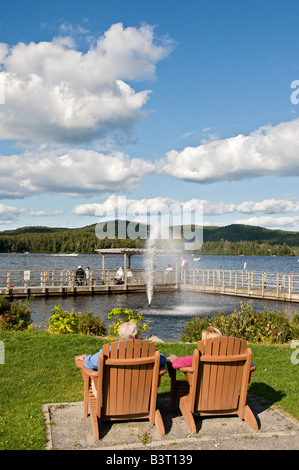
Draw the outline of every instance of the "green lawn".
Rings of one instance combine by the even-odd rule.
[[[83,400],[83,384],[79,370],[75,367],[74,356],[86,353],[96,353],[104,342],[96,338],[79,335],[72,335],[58,336],[39,331],[13,332],[0,331],[0,340],[4,343],[5,353],[5,359],[4,364],[0,364],[0,449],[27,449],[43,449],[45,444],[45,432],[44,417],[42,413],[42,404],[47,403],[78,401]],[[249,388],[250,392],[266,399],[272,404],[276,404],[299,420],[299,365],[292,364],[291,357],[293,350],[286,346],[265,346],[253,345],[253,360],[258,365]],[[162,353],[173,353],[179,356],[184,355],[191,355],[194,348],[193,344],[162,344],[156,346]],[[163,378],[159,393],[170,393],[170,381],[167,374]]]

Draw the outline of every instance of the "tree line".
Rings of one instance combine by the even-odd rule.
[[[19,252],[44,253],[63,253],[94,254],[96,249],[107,248],[145,248],[147,239],[123,239],[116,237],[100,239],[95,235],[95,225],[77,229],[59,229],[43,227],[26,227],[10,231],[0,232],[0,252],[5,253]],[[217,227],[203,228],[203,244],[200,250],[195,254],[233,255],[255,255],[260,256],[267,255],[290,256],[299,254],[299,237],[297,233],[262,229],[258,227],[248,227],[235,225],[221,228]]]
[[[229,255],[240,255],[263,256],[293,256],[299,253],[298,248],[297,250],[289,246],[285,242],[279,246],[278,244],[272,245],[268,243],[261,243],[253,241],[246,241],[230,242],[226,240],[222,239],[217,242],[204,242],[201,249],[199,250],[199,254]]]

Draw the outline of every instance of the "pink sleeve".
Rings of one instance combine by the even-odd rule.
[[[191,367],[192,365],[192,360],[193,356],[184,356],[176,359],[172,362],[172,366],[174,369],[178,369],[184,367]]]

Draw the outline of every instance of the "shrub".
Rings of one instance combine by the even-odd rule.
[[[49,327],[48,329],[49,333],[55,334],[59,334],[78,333],[78,318],[75,312],[61,311],[61,304],[52,308],[51,315],[48,322]]]
[[[106,330],[103,321],[97,317],[92,315],[92,313],[88,312],[80,313],[82,312],[78,313],[79,322],[78,329],[79,333],[81,333],[87,335],[98,336],[102,336],[106,335]]]
[[[24,330],[28,328],[32,322],[31,319],[31,313],[28,307],[29,300],[24,302],[18,301],[9,302],[3,295],[0,299],[0,330]]]
[[[99,336],[106,334],[106,333],[103,321],[98,318],[94,316],[89,312],[83,312],[66,311],[62,312],[61,305],[54,307],[51,313],[51,316],[48,322],[49,327],[47,332],[54,334],[63,334],[82,333],[80,334]]]
[[[121,324],[127,322],[133,322],[137,324],[139,337],[145,331],[146,331],[148,327],[146,323],[142,323],[143,317],[142,313],[138,313],[134,314],[132,310],[127,308],[124,309],[120,308],[114,308],[108,315],[109,320],[116,317],[120,317],[109,327],[109,335],[116,337],[118,337],[118,330]]]
[[[246,304],[241,302],[240,310],[236,310],[228,315],[223,312],[219,312],[219,314],[211,317],[197,317],[186,323],[181,336],[181,340],[187,342],[195,342],[201,339],[202,330],[209,326],[213,326],[217,328],[226,336],[232,336],[242,338],[253,343],[261,342],[266,343],[285,343],[293,338],[295,328],[299,329],[299,320],[293,320],[293,327],[291,322],[283,312],[275,310],[271,311],[267,310],[259,311],[255,312],[250,303]]]
[[[299,314],[293,314],[291,320],[291,326],[293,334],[293,335],[292,339],[297,340],[295,339],[299,339]]]

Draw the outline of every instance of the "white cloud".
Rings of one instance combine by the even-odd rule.
[[[126,82],[155,78],[156,64],[169,53],[171,46],[170,41],[162,40],[158,43],[153,27],[144,25],[139,28],[125,28],[119,23],[111,26],[85,54],[76,49],[74,42],[70,37],[54,38],[52,42],[45,42],[25,44],[20,43],[10,48],[5,44],[0,44],[0,74],[5,86],[5,106],[0,107],[0,138],[31,143],[46,141],[76,143],[98,139],[110,133],[122,131],[128,135],[134,126],[145,114],[142,109],[146,103],[150,92],[146,90],[137,92]]]
[[[209,183],[219,181],[234,181],[269,175],[292,176],[299,176],[299,118],[292,121],[281,123],[275,126],[264,126],[247,136],[240,134],[235,137],[205,143],[197,147],[187,147],[181,152],[173,150],[166,154],[166,159],[162,161],[162,171],[176,178],[194,182]]]
[[[23,213],[27,213],[25,208],[19,208],[11,206],[1,203],[0,206],[0,222],[1,224],[6,223],[11,223],[18,219],[19,216],[25,214]]]
[[[39,217],[41,216],[46,217],[56,215],[62,215],[63,211],[59,210],[52,213],[47,212],[43,210],[33,211],[23,207],[16,207],[8,205],[1,203],[0,206],[0,225],[13,223],[20,218],[18,217],[26,216]]]
[[[278,228],[288,230],[299,230],[299,216],[297,215],[299,207],[299,201],[281,200],[272,199],[261,201],[245,201],[240,204],[223,202],[213,203],[206,200],[197,199],[193,199],[183,202],[164,197],[147,198],[139,199],[131,199],[113,194],[100,203],[82,203],[74,206],[71,213],[79,217],[86,216],[98,218],[102,216],[109,215],[103,219],[125,218],[145,223],[149,223],[151,216],[160,213],[168,216],[170,212],[169,223],[171,223],[177,215],[188,214],[194,208],[203,208],[203,212],[204,216],[203,225],[215,225],[212,219],[208,220],[206,216],[220,216],[241,214],[245,215],[254,214],[248,218],[230,220],[230,223],[245,224],[265,227],[270,228]],[[63,215],[65,211],[57,210],[52,213],[42,210],[33,211],[26,208],[21,208],[3,204],[0,204],[0,224],[15,222],[19,218],[24,216],[35,217],[45,217],[59,215]],[[229,222],[217,221],[216,225],[220,226],[227,225]],[[70,156],[64,154],[61,158],[64,164]],[[265,214],[263,215],[253,215],[255,214]]]
[[[106,213],[113,215],[113,218],[125,218],[127,214],[134,216],[138,214],[141,218],[144,222],[149,212],[160,212],[167,209],[170,205],[176,202],[168,198],[159,197],[153,198],[144,198],[139,200],[135,199],[131,199],[121,196],[117,196],[113,194],[106,199],[103,203],[99,203],[81,204],[74,207],[72,212],[76,215],[99,216]]]
[[[175,205],[182,210],[189,211],[194,207],[198,207],[202,206],[204,215],[218,216],[228,214],[252,214],[256,213],[271,214],[275,214],[294,213],[299,211],[299,201],[281,200],[270,199],[256,202],[254,201],[245,201],[239,204],[233,203],[226,203],[222,201],[214,203],[201,199],[193,199],[183,202],[164,197],[148,198],[144,198],[139,200],[126,198],[121,196],[111,195],[102,203],[94,203],[80,204],[74,207],[72,212],[76,215],[83,216],[81,215],[95,216],[112,210],[115,214],[118,210],[124,213],[129,209],[131,214],[135,213],[145,217],[148,212],[162,212],[170,208],[175,208]],[[278,220],[273,217],[267,220]],[[246,223],[239,221],[235,223]],[[252,220],[256,220],[253,216]],[[267,218],[261,220],[266,220]]]
[[[29,152],[19,155],[4,156],[0,157],[0,197],[24,197],[39,194],[59,194],[71,196],[77,196],[82,195],[89,196],[106,192],[119,192],[131,190],[141,183],[144,177],[154,172],[154,164],[138,158],[132,159],[120,152],[107,155],[92,150],[80,149],[68,149],[68,151],[55,149],[41,152]]]
[[[248,213],[252,213],[259,212],[267,214],[274,214],[295,212],[299,211],[299,201],[281,200],[269,199],[258,202],[251,201],[247,201],[237,205],[236,207],[237,212],[244,213],[244,214]]]
[[[295,212],[299,211],[299,201],[283,200],[277,200],[272,198],[261,201],[245,201],[239,204],[233,203],[228,203],[221,201],[217,203],[212,203],[208,201],[204,200],[201,201],[203,205],[205,215],[219,215],[236,213],[247,214],[261,213],[268,214],[278,214]]]
[[[275,229],[295,231],[299,231],[299,216],[294,216],[292,217],[288,216],[282,217],[265,216],[261,217],[251,217],[247,219],[240,219],[235,221],[236,224],[241,224],[257,226],[266,227],[271,229]]]

